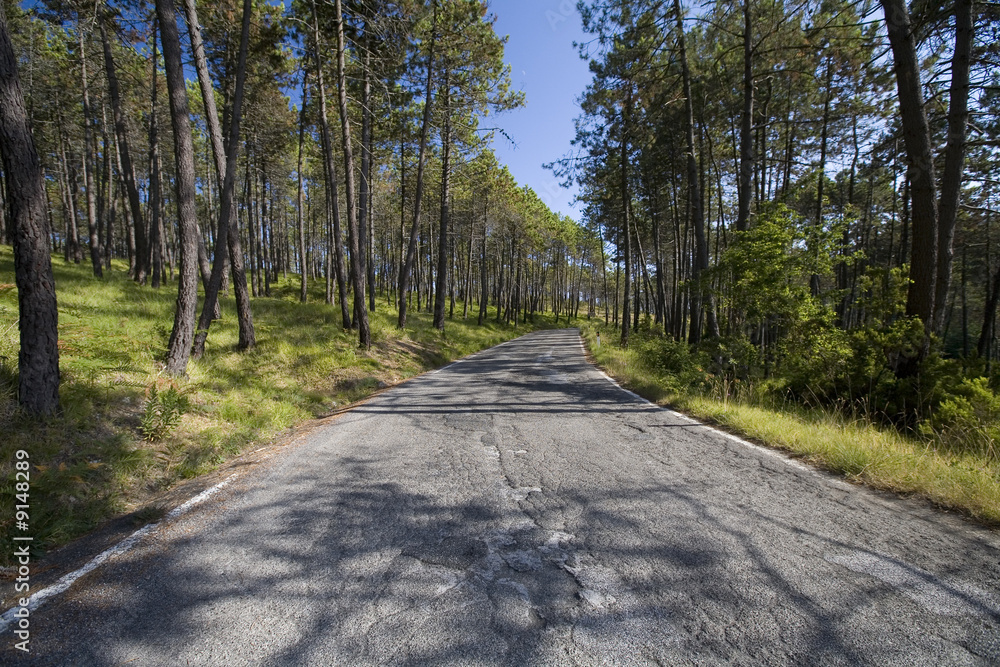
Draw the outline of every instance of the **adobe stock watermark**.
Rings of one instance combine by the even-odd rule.
[[[575,3],[570,0],[561,0],[558,5],[557,10],[546,10],[545,15],[552,31],[556,31],[558,26],[571,18],[575,12]]]
[[[18,450],[15,454],[15,478],[14,482],[15,498],[15,528],[20,533],[13,536],[15,546],[13,554],[16,567],[15,592],[20,594],[14,615],[14,634],[18,640],[13,647],[25,653],[29,652],[30,632],[30,581],[31,567],[30,544],[33,539],[30,535],[29,521],[30,499],[30,472],[29,453],[24,450]]]

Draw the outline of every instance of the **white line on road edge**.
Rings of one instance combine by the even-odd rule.
[[[147,525],[137,530],[128,537],[98,555],[81,568],[64,576],[55,584],[31,595],[28,609],[33,612],[49,599],[64,592],[77,580],[95,569],[110,558],[126,553],[144,537],[156,529],[165,521],[175,519],[209,498],[226,486],[236,475],[234,474],[216,485],[204,491],[167,513],[161,521]],[[15,619],[14,613],[23,607],[15,606],[6,611],[0,618],[0,633],[4,632]]]
[[[676,417],[691,423],[692,426],[699,426],[703,428],[748,448],[764,454],[781,461],[791,467],[813,474],[826,480],[836,486],[853,490],[853,486],[836,479],[828,479],[813,468],[788,457],[779,452],[753,443],[734,435],[698,421],[688,416],[673,410],[667,409],[665,410]],[[613,378],[600,369],[595,367],[602,376],[619,389],[640,401],[659,409],[666,409],[661,406],[623,387]],[[580,342],[581,349],[585,351],[582,336]]]

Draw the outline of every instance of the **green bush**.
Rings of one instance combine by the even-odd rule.
[[[988,379],[984,377],[964,378],[951,396],[941,401],[931,413],[930,417],[921,424],[921,432],[930,436],[937,436],[940,441],[973,443],[984,440],[989,446],[1000,437],[1000,397],[990,389]]]

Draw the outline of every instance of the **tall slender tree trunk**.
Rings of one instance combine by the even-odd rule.
[[[463,312],[462,317],[464,321],[468,316],[469,305],[471,300],[472,283],[472,256],[474,248],[474,242],[475,214],[474,205],[470,211],[469,236],[466,259],[466,266],[464,282],[463,303]]]
[[[94,161],[93,112],[90,104],[84,33],[81,25],[78,24],[78,35],[81,81],[82,104],[84,133],[84,151],[81,159],[85,185],[90,258],[92,262],[93,272],[96,277],[103,277],[102,260],[102,251],[99,239],[96,200],[97,190],[94,177]]]
[[[150,224],[148,254],[144,261],[150,272],[150,283],[153,288],[159,288],[162,276],[162,262],[163,256],[162,245],[161,196],[160,161],[158,135],[158,87],[157,83],[158,61],[157,38],[158,27],[154,27],[152,55],[151,111],[149,121],[149,141],[150,161],[149,196],[148,203]]]
[[[484,195],[484,206],[483,229],[480,250],[480,293],[478,323],[479,327],[483,325],[487,316],[489,299],[488,288],[487,236],[488,216],[488,189]]]
[[[440,330],[444,330],[445,308],[445,300],[447,288],[448,264],[448,242],[450,235],[449,223],[450,213],[450,173],[451,139],[449,72],[445,70],[442,91],[442,111],[444,124],[442,132],[441,212],[439,235],[437,279],[435,294],[433,326]]]
[[[301,278],[300,283],[300,302],[305,303],[308,297],[307,288],[308,280],[306,262],[306,245],[304,215],[304,203],[303,151],[308,85],[308,70],[303,65],[303,80],[299,126],[297,174],[297,223]]]
[[[1000,268],[999,266],[992,278],[988,299],[984,308],[983,319],[983,323],[977,345],[977,352],[980,358],[986,358],[989,349],[989,345],[994,333],[994,327],[998,306],[998,301],[1000,301]]]
[[[205,105],[208,128],[215,159],[216,175],[220,190],[220,212],[213,265],[193,345],[193,354],[196,359],[203,355],[208,332],[213,318],[218,316],[218,298],[225,276],[226,262],[230,264],[235,292],[239,332],[238,349],[245,350],[255,347],[255,332],[240,243],[235,201],[235,183],[240,141],[239,135],[245,82],[250,20],[252,7],[249,0],[244,0],[235,94],[230,110],[229,134],[228,143],[224,145],[214,98],[214,93],[203,48],[194,0],[185,0],[189,31],[199,80]]]
[[[315,0],[310,0],[312,12],[313,24],[314,60],[317,72],[317,91],[319,95],[322,145],[325,163],[325,172],[327,179],[327,196],[330,203],[330,233],[332,242],[330,251],[332,255],[330,269],[336,270],[336,283],[341,308],[343,329],[350,329],[352,320],[350,308],[347,301],[347,276],[343,251],[339,209],[337,176],[333,153],[333,140],[330,133],[322,62],[320,55],[319,26]]]
[[[373,232],[374,222],[372,218],[373,204],[372,166],[373,116],[371,108],[371,45],[366,38],[364,46],[362,98],[361,177],[359,199],[359,225],[362,273],[367,282],[368,306],[369,311],[375,311],[375,272],[373,252]],[[364,32],[367,38],[368,27],[366,24]]]
[[[178,29],[172,0],[156,0],[156,9],[159,21],[172,120],[175,149],[177,211],[180,242],[180,278],[178,282],[178,295],[173,329],[168,346],[166,371],[176,376],[185,374],[194,334],[198,289],[197,234],[195,199],[195,176],[193,143]]]
[[[815,213],[815,221],[816,229],[821,231],[823,227],[824,191],[830,115],[830,108],[832,97],[833,61],[831,57],[827,62],[825,81],[825,87],[824,108],[821,127],[820,148],[820,161],[817,176],[817,197]],[[810,284],[811,294],[815,297],[819,295],[821,287],[819,275],[814,273],[810,278]],[[819,252],[814,247],[813,252]]]
[[[405,260],[402,265],[399,278],[399,310],[397,326],[401,329],[405,327],[408,304],[407,299],[411,274],[417,247],[417,238],[420,226],[421,208],[424,185],[424,171],[426,163],[426,152],[429,129],[431,121],[434,62],[437,33],[437,0],[433,1],[432,31],[427,63],[427,75],[423,117],[419,145],[413,222],[410,231]]]
[[[750,0],[744,0],[743,5],[744,26],[743,37],[744,70],[743,75],[743,104],[741,120],[739,174],[737,230],[746,231],[749,227],[752,190],[752,177],[754,169],[754,157],[752,132],[754,97],[754,86],[752,60],[753,54],[753,28]]]
[[[60,147],[63,182],[63,189],[65,225],[64,257],[67,262],[72,260],[76,263],[80,263],[80,248],[77,225],[77,213],[75,192],[76,188],[76,177],[75,170],[68,158],[66,147],[67,140],[64,132],[60,131]],[[62,120],[60,113],[60,125]]]
[[[365,293],[366,270],[362,251],[363,243],[358,222],[358,203],[356,199],[354,162],[350,119],[348,113],[345,54],[346,49],[341,0],[335,0],[335,18],[337,26],[337,52],[338,94],[346,177],[346,193],[348,213],[348,232],[351,256],[354,268],[352,275],[354,294],[354,313],[359,332],[359,345],[368,350],[371,345],[371,338]]]
[[[944,165],[942,174],[937,243],[937,262],[934,307],[934,329],[939,333],[943,331],[945,305],[950,288],[954,250],[953,243],[958,209],[960,202],[963,170],[967,143],[968,103],[970,84],[970,68],[974,26],[973,13],[973,0],[956,0],[954,6],[956,29],[955,45],[951,67],[952,75],[948,116],[948,130]]]
[[[105,66],[112,106],[116,137],[117,159],[120,164],[119,173],[124,186],[131,216],[131,227],[135,245],[133,278],[141,284],[145,284],[149,268],[145,262],[137,258],[148,256],[148,243],[145,223],[132,160],[124,113],[122,109],[120,90],[110,42],[108,37],[106,24],[111,20],[106,11],[102,12],[100,28],[104,53]]]
[[[632,84],[628,81],[628,89],[622,115],[620,158],[620,193],[622,212],[622,223],[621,228],[624,239],[623,249],[624,269],[624,293],[622,309],[621,346],[626,348],[629,342],[630,326],[631,253],[630,210],[628,179],[628,131],[629,115],[632,103]]]
[[[908,172],[912,205],[912,245],[906,315],[920,318],[928,334],[931,330],[934,310],[937,257],[937,240],[938,204],[936,198],[936,183],[932,144],[925,108],[915,41],[905,0],[881,0],[894,61],[903,136],[909,163]],[[915,354],[904,358],[895,371],[899,377],[907,377],[917,374],[921,362],[929,352],[929,336],[925,336],[924,344]]]
[[[0,149],[10,209],[15,272],[18,295],[20,346],[18,360],[19,377],[18,398],[20,406],[31,415],[51,415],[59,410],[58,392],[60,379],[58,351],[57,303],[49,249],[49,224],[46,216],[47,200],[40,162],[29,124],[17,69],[17,60],[8,32],[4,9],[0,4]]]
[[[101,219],[104,224],[104,236],[102,243],[104,254],[103,260],[105,268],[110,271],[114,245],[114,223],[117,213],[117,189],[111,166],[112,143],[108,131],[106,104],[102,104],[102,109],[103,181],[102,194],[103,200],[107,202],[105,209],[105,215]]]
[[[709,252],[705,229],[704,205],[702,195],[698,164],[694,144],[694,113],[690,71],[687,59],[684,29],[680,4],[679,0],[674,0],[674,7],[685,100],[685,134],[687,157],[687,175],[692,225],[695,237],[696,253],[693,276],[694,285],[691,302],[691,319],[690,342],[695,345],[701,341],[701,324],[703,303],[707,312],[709,335],[714,338],[720,335],[715,313],[714,303],[708,286],[701,283],[702,273],[709,268]]]

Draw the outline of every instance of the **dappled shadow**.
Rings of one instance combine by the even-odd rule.
[[[38,664],[115,664],[139,656],[166,664],[237,662],[276,664],[446,664],[469,661],[517,665],[568,660],[621,662],[694,658],[727,662],[880,664],[907,648],[884,643],[898,628],[873,628],[863,612],[883,594],[877,582],[818,599],[790,577],[761,531],[790,536],[797,530],[758,512],[741,528],[717,516],[712,507],[677,483],[608,491],[569,487],[560,491],[561,502],[585,508],[573,527],[575,535],[549,529],[527,502],[505,509],[487,495],[454,503],[380,478],[381,461],[342,457],[340,480],[357,479],[355,483],[331,485],[322,474],[303,474],[287,492],[271,502],[258,497],[214,521],[211,529],[178,541],[136,573],[137,562],[125,557],[104,567],[102,594],[68,599],[57,611],[62,623],[97,624],[118,638],[112,645],[90,640],[50,652],[50,630],[41,620]],[[629,510],[657,502],[678,509],[670,528],[649,536],[648,518]],[[852,547],[813,533],[823,548]],[[106,605],[107,598],[128,600],[127,608]],[[601,539],[612,534],[633,536],[621,541]],[[996,608],[984,610],[996,620]]]
[[[926,527],[870,503],[857,507],[804,472],[718,440],[619,390],[581,360],[567,331],[502,346],[380,395],[319,430],[308,442],[232,490],[223,505],[173,528],[167,538],[106,564],[81,590],[36,615],[37,664],[394,664],[802,664],[909,664],[1000,659],[1000,599],[992,588],[962,585],[970,571],[995,584],[996,548],[971,532]],[[889,552],[878,531],[889,525],[899,546]],[[535,343],[562,342],[532,355]]]

